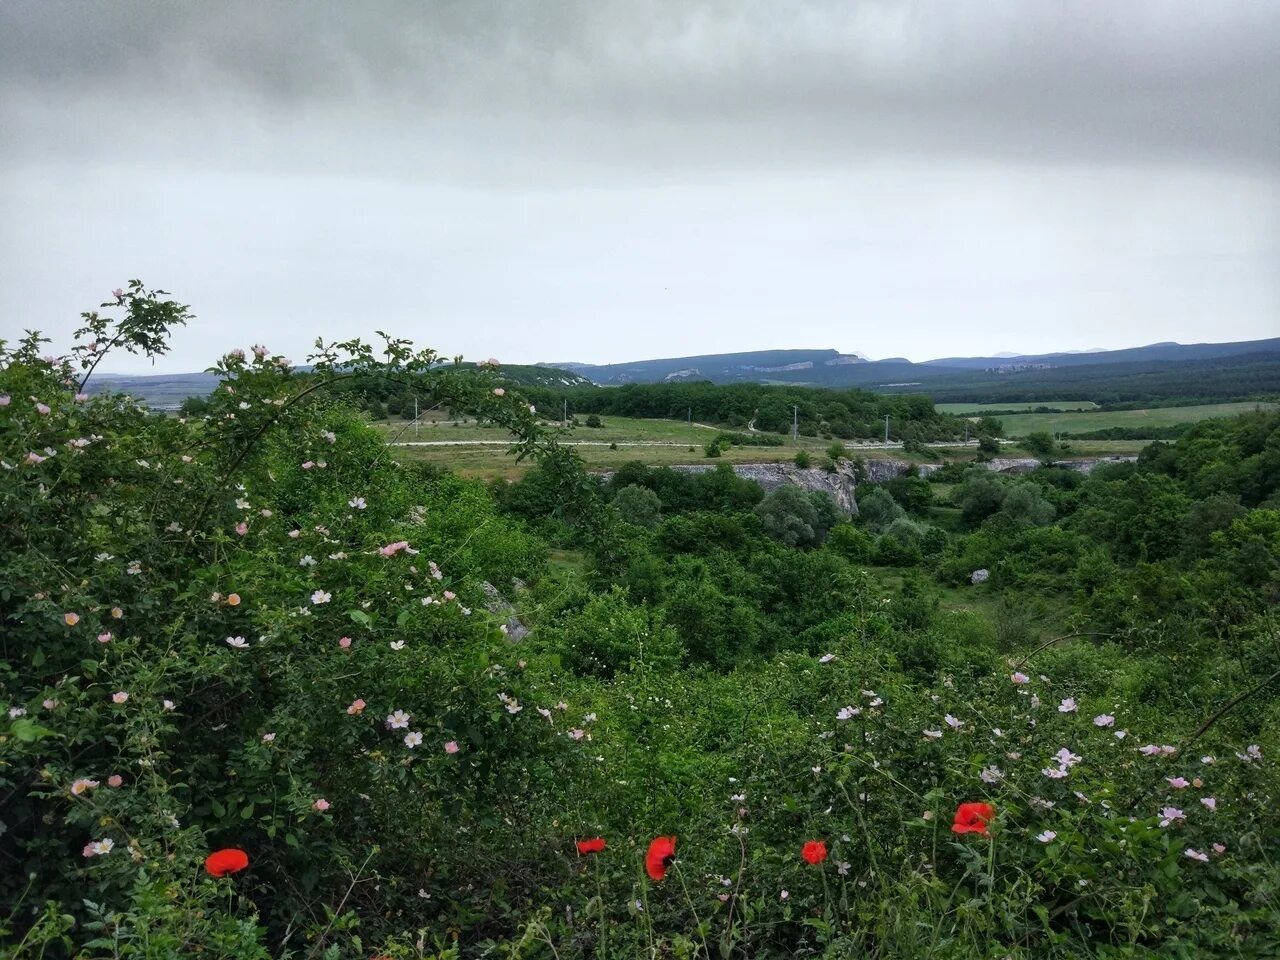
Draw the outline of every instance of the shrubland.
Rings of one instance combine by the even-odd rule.
[[[962,467],[860,491],[863,513],[852,522],[824,500],[785,486],[767,495],[725,467],[694,476],[632,464],[602,483],[537,429],[535,411],[490,369],[456,369],[403,342],[319,344],[305,373],[263,347],[229,353],[214,366],[221,384],[196,417],[159,417],[120,394],[84,395],[84,380],[111,348],[158,356],[187,308],[135,282],[85,318],[82,340],[67,358],[43,357],[37,335],[0,348],[0,706],[0,941],[11,956],[138,957],[1269,957],[1280,951],[1275,763],[1280,667],[1280,415],[1200,424],[1174,443],[1150,446],[1137,464],[1081,475],[1051,467],[1014,479]],[[361,381],[405,382],[427,399],[509,427],[515,454],[538,462],[517,484],[490,486],[396,463],[344,393]],[[1053,630],[1032,629],[1024,613],[1049,610]]]

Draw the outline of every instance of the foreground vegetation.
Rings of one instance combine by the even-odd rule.
[[[306,374],[259,346],[219,361],[220,385],[200,418],[155,417],[120,395],[84,396],[84,381],[108,347],[156,355],[186,308],[135,283],[86,317],[82,343],[69,358],[45,360],[35,337],[0,352],[0,595],[4,650],[0,687],[7,728],[0,738],[0,941],[13,956],[262,957],[1273,957],[1280,949],[1276,735],[1280,714],[1280,414],[1213,421],[1090,477],[1050,468],[1013,480],[962,465],[861,490],[858,521],[793,486],[765,493],[725,468],[694,477],[635,463],[602,484],[538,426],[536,412],[490,371],[443,368],[405,343],[320,345]],[[356,380],[410,380],[430,402],[498,423],[534,467],[516,483],[487,486],[432,467],[402,466],[338,391]]]

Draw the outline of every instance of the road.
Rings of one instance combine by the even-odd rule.
[[[389,442],[390,446],[421,447],[474,446],[511,446],[513,441],[503,440],[460,440],[404,441]],[[637,447],[688,447],[687,443],[672,441],[593,441],[566,440],[561,442],[564,446]],[[902,442],[859,444],[846,444],[846,449],[851,455],[863,450],[879,450],[902,449]],[[966,442],[936,442],[923,444],[925,447],[940,448],[977,447],[977,440]]]

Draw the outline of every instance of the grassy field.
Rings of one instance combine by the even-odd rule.
[[[700,445],[691,451],[684,445],[663,446],[621,446],[615,451],[606,447],[575,447],[576,451],[590,469],[611,469],[633,460],[656,466],[667,466],[681,464],[789,461],[795,457],[796,448],[732,448],[717,459],[706,458]],[[520,464],[500,446],[416,447],[393,447],[394,456],[402,462],[428,462],[445,466],[463,476],[511,479],[519,476],[532,465],[528,461]]]
[[[978,414],[985,410],[1020,410],[1031,411],[1039,407],[1046,407],[1071,411],[1097,409],[1097,404],[1091,401],[1060,401],[1050,400],[1027,403],[1007,402],[973,403],[968,402],[936,403],[935,407],[938,411],[957,415]]]
[[[783,446],[731,447],[719,458],[706,458],[703,447],[721,432],[719,428],[668,420],[604,417],[600,428],[580,426],[566,430],[551,422],[545,425],[565,442],[574,444],[577,452],[591,469],[609,469],[637,459],[652,465],[729,462],[791,461],[799,449],[808,450],[815,463],[821,462],[830,441],[802,437],[797,445],[787,440]],[[462,475],[510,479],[522,474],[531,464],[518,462],[506,452],[507,432],[495,426],[440,421],[417,429],[395,421],[375,424],[393,442],[462,441],[457,445],[393,447],[395,457],[403,462],[429,462],[446,466]]]
[[[1229,417],[1261,407],[1271,409],[1277,407],[1275,403],[1240,402],[1111,412],[1086,411],[1057,414],[1020,414],[999,416],[1006,437],[1020,437],[1036,431],[1057,432],[1084,432],[1116,427],[1130,428],[1151,427],[1164,427],[1219,417]]]
[[[731,447],[719,458],[706,458],[704,446],[721,431],[716,428],[694,424],[691,437],[689,425],[677,421],[607,417],[602,428],[579,427],[559,432],[563,440],[575,444],[575,449],[590,469],[611,469],[635,460],[656,466],[700,464],[792,461],[800,448],[808,451],[815,466],[824,463],[829,440],[801,437],[797,446],[788,439],[782,447]],[[532,466],[529,462],[519,463],[507,451],[508,435],[500,428],[468,422],[438,421],[415,429],[402,420],[374,424],[394,443],[453,441],[457,444],[425,446],[397,445],[391,449],[400,462],[440,464],[462,475],[489,478],[515,479]],[[905,459],[930,463],[974,459],[973,447],[931,448],[921,456],[907,456],[899,449],[860,449],[851,442],[845,446],[851,454],[869,459]],[[1101,456],[1137,453],[1146,441],[1072,441],[1069,456]],[[1017,446],[1007,445],[1003,455],[1014,457],[1026,455]],[[559,430],[556,424],[548,424],[549,429]]]
[[[705,445],[719,433],[721,429],[697,424],[691,427],[682,421],[604,417],[600,428],[579,426],[563,430],[557,422],[546,422],[547,429],[558,432],[566,439],[576,442],[659,442],[687,445]],[[417,429],[406,421],[375,422],[375,427],[400,441],[504,440],[508,435],[501,429],[491,425],[480,425],[473,421],[433,421],[424,419]]]
[[[1065,448],[1054,454],[1057,458],[1098,457],[1137,454],[1152,441],[1146,440],[1119,440],[1091,441],[1071,440],[1064,443]],[[927,462],[945,462],[949,460],[974,460],[974,452],[972,448],[955,447],[951,448],[929,448]],[[1000,456],[1007,458],[1024,458],[1030,455],[1014,439],[1003,444]],[[887,453],[897,459],[899,451],[887,451]]]

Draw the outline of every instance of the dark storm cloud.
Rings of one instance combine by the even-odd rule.
[[[945,148],[981,155],[1206,159],[1275,167],[1280,157],[1280,4],[1176,2],[1077,3],[985,0],[922,2],[612,2],[501,2],[301,3],[47,2],[6,3],[0,10],[0,66],[9,96],[36,102],[125,97],[140,105],[199,97],[269,116],[312,111],[359,124],[391,118],[409,132],[434,120],[483,116],[628,124],[731,123],[736,133],[776,124],[822,143],[846,143],[846,148]]]
[[[0,338],[32,325],[66,338],[78,311],[133,275],[174,290],[196,306],[202,322],[178,334],[170,367],[202,368],[214,352],[273,331],[272,346],[299,358],[316,335],[351,337],[377,326],[425,339],[446,351],[525,360],[568,358],[593,361],[785,346],[826,347],[911,357],[1275,336],[1280,318],[1280,3],[1116,0],[591,0],[283,3],[272,0],[0,0],[0,261],[19,282],[0,285]]]

